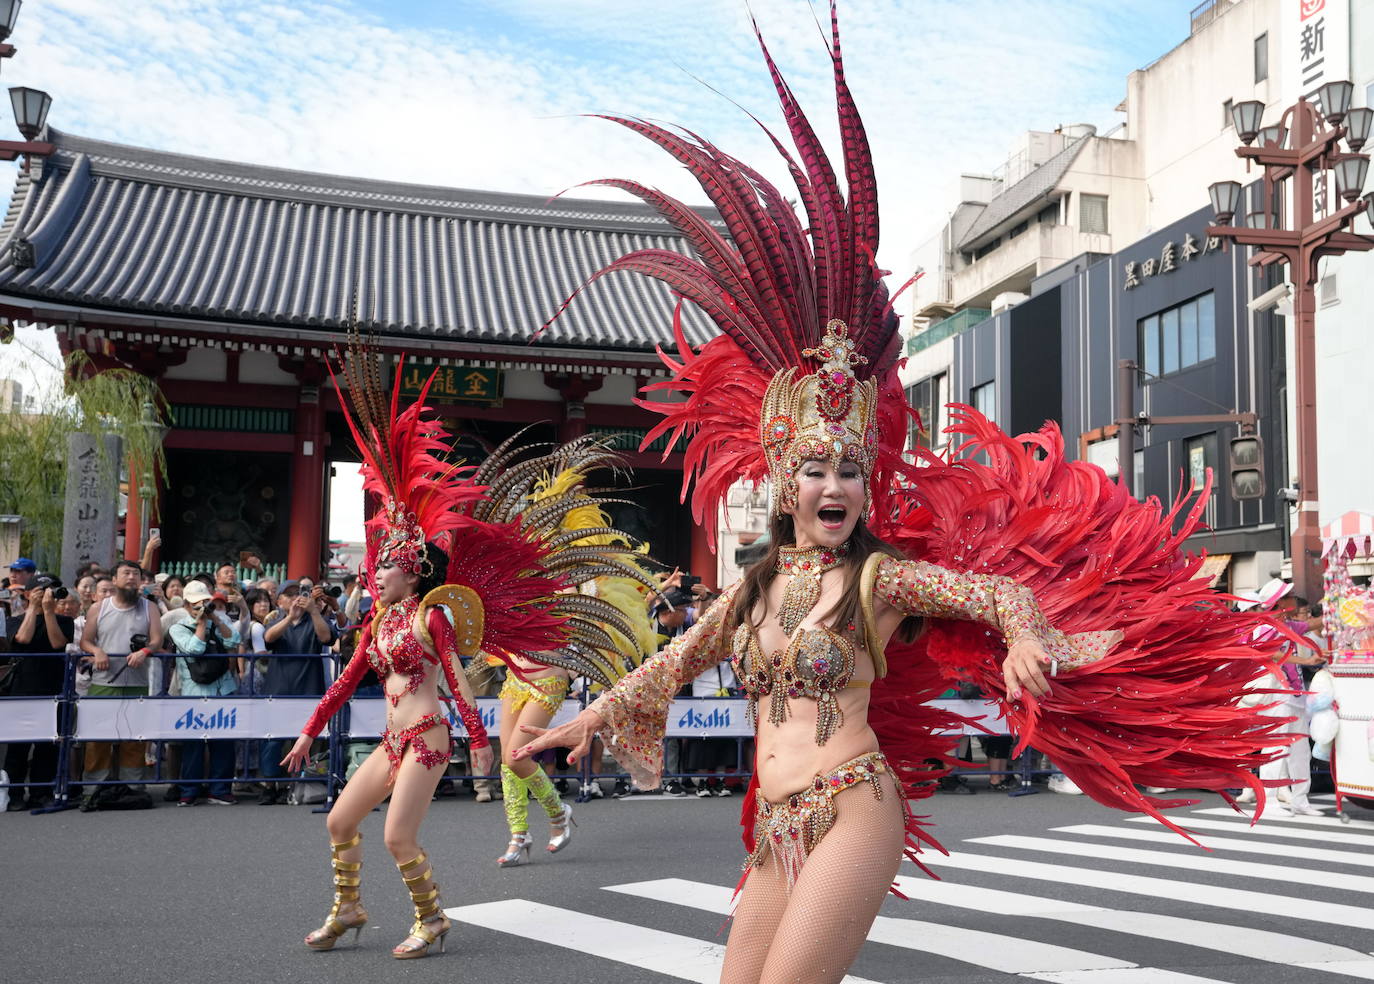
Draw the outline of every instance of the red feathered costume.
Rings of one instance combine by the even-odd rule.
[[[1181,544],[1198,526],[1206,489],[1191,508],[1138,502],[1094,465],[1065,461],[1063,438],[1051,423],[1036,433],[1011,438],[969,407],[955,407],[950,432],[962,442],[945,458],[904,459],[901,451],[910,417],[897,376],[900,336],[875,256],[879,239],[876,188],[865,131],[847,86],[832,3],[831,45],[845,187],[761,40],[796,154],[769,132],[794,181],[800,210],[756,171],[697,136],[635,119],[606,117],[653,140],[692,173],[716,208],[728,239],[688,206],[628,180],[596,182],[635,193],[661,213],[695,250],[695,257],[645,249],[618,259],[594,277],[625,271],[657,278],[708,315],[723,333],[697,350],[675,322],[676,354],[660,353],[673,378],[647,388],[676,396],[675,402],[639,401],[664,418],[645,439],[687,439],[684,499],[690,487],[695,518],[712,534],[721,502],[734,482],[769,478],[774,509],[796,501],[796,468],[803,461],[859,464],[868,482],[869,527],[910,560],[873,556],[861,579],[867,631],[849,633],[877,668],[867,712],[883,753],[911,799],[930,795],[962,720],[927,703],[956,680],[971,680],[1000,702],[1014,734],[1042,751],[1091,797],[1109,806],[1146,813],[1179,830],[1158,811],[1187,801],[1142,795],[1139,785],[1224,791],[1250,785],[1263,803],[1263,790],[1250,772],[1289,739],[1273,734],[1276,721],[1238,703],[1248,684],[1265,673],[1281,640],[1250,641],[1265,615],[1235,613],[1197,577],[1202,558],[1184,554]],[[793,653],[772,657],[776,671],[749,672],[748,639],[736,634],[735,588],[729,588],[692,631],[629,676],[594,706],[614,737],[609,747],[640,784],[657,782],[668,702],[681,684],[722,658],[732,657],[779,702],[800,694],[824,704],[850,683],[831,664],[844,658],[844,639],[800,677],[777,677]],[[1001,665],[1010,644],[1025,638],[1039,645],[1057,671],[1049,697],[1008,700]],[[873,603],[925,618],[925,631],[912,643],[874,641]],[[744,809],[746,847],[754,852],[759,808],[752,794]],[[908,816],[908,855],[933,842]],[[801,582],[807,570],[777,568]],[[786,628],[784,640],[814,631]],[[791,583],[780,616],[787,621]],[[799,588],[796,611],[808,610]]]

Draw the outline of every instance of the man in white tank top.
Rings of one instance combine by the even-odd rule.
[[[113,568],[114,594],[93,604],[87,615],[80,644],[93,669],[89,697],[135,697],[148,695],[149,656],[163,648],[163,632],[160,620],[147,600],[139,595],[143,571],[135,561],[121,560]],[[84,778],[92,782],[116,779],[132,782],[144,781],[147,777],[145,741],[126,741],[118,743],[88,742],[85,747]],[[146,636],[143,646],[133,646],[134,636]]]

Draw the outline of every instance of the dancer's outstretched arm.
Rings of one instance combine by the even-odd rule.
[[[570,761],[589,754],[593,738],[599,730],[608,739],[607,747],[640,788],[654,788],[660,783],[663,766],[662,740],[666,732],[668,708],[673,697],[685,684],[730,655],[725,626],[738,585],[728,588],[693,627],[616,684],[568,724],[552,730],[521,728],[534,739],[514,753],[513,758],[518,760],[547,748],[568,747]]]

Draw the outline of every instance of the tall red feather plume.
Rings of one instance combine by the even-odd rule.
[[[426,381],[415,403],[398,413],[402,381],[401,365],[395,370],[390,401],[381,413],[380,360],[360,344],[353,345],[343,371],[351,384],[345,390],[332,366],[328,366],[347,423],[362,460],[363,490],[405,505],[429,541],[442,542],[473,523],[462,511],[464,506],[483,498],[484,488],[469,481],[472,469],[452,466],[437,456],[448,452],[447,434],[437,420],[427,416],[426,400],[434,375]],[[386,517],[384,510],[377,510],[365,525],[366,553],[362,577],[370,587]]]
[[[690,439],[683,495],[694,482],[693,515],[713,533],[721,499],[736,479],[760,479],[768,472],[759,445],[759,417],[766,385],[776,372],[793,366],[814,372],[818,364],[801,353],[819,344],[826,323],[835,317],[845,322],[858,352],[870,361],[855,370],[859,379],[876,378],[885,396],[879,427],[882,445],[872,488],[885,490],[900,470],[907,411],[896,376],[898,324],[875,260],[879,233],[876,184],[867,136],[845,78],[836,13],[832,1],[830,46],[848,200],[834,167],[754,24],[796,154],[763,127],[787,165],[807,221],[805,227],[785,195],[755,170],[695,134],[628,117],[602,116],[652,140],[688,169],[713,204],[728,237],[723,237],[702,216],[676,199],[633,182],[614,179],[593,182],[633,193],[659,212],[695,251],[697,259],[654,248],[629,253],[596,273],[577,292],[610,273],[632,272],[658,279],[709,316],[723,334],[695,352],[682,335],[678,310],[673,323],[678,359],[660,353],[674,378],[647,388],[685,396],[683,402],[638,401],[664,418],[646,437],[644,447],[664,434]],[[544,328],[572,302],[570,297]]]

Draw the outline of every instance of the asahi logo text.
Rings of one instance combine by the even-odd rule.
[[[731,713],[729,709],[717,707],[708,714],[704,714],[697,710],[690,709],[682,715],[677,724],[678,729],[702,729],[727,728],[731,726]]]
[[[175,730],[186,730],[195,732],[218,731],[231,731],[237,729],[237,708],[229,709],[221,708],[210,714],[197,713],[189,708],[174,724]]]

